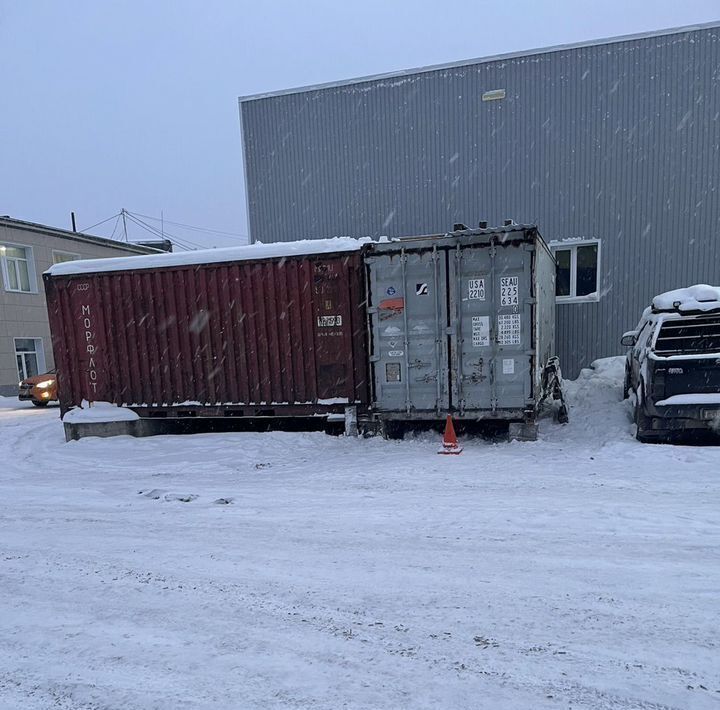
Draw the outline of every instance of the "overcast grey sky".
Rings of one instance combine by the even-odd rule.
[[[3,79],[0,94],[0,214],[68,228],[70,210],[75,210],[82,229],[118,212],[120,208],[165,219],[245,235],[246,221],[237,96],[506,52],[711,21],[720,18],[719,0],[602,0],[515,1],[392,0],[273,2],[162,0],[0,0],[0,65]],[[168,231],[203,245],[229,245],[241,239],[168,227]],[[91,231],[108,236],[114,225],[110,223]],[[136,229],[131,237],[148,236]]]

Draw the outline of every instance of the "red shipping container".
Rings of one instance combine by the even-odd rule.
[[[346,238],[319,242],[251,246],[202,252],[68,262],[56,266],[44,275],[62,413],[86,400],[103,401],[134,407],[143,416],[186,414],[218,416],[295,416],[343,410],[345,405],[368,403],[367,355],[363,265],[360,242]]]

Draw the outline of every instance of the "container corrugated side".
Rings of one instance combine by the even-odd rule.
[[[86,399],[132,406],[196,408],[197,413],[228,413],[217,408],[252,405],[294,407],[292,414],[309,414],[331,405],[367,402],[367,374],[362,267],[360,251],[164,268],[44,276],[58,375],[62,412]]]

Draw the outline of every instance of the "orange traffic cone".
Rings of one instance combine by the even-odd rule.
[[[440,454],[459,454],[464,450],[458,443],[453,424],[452,417],[447,414],[446,425],[442,445],[438,452]]]

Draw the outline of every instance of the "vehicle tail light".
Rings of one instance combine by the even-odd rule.
[[[653,373],[652,388],[652,397],[654,401],[657,401],[665,398],[666,373],[665,370],[657,370]]]

